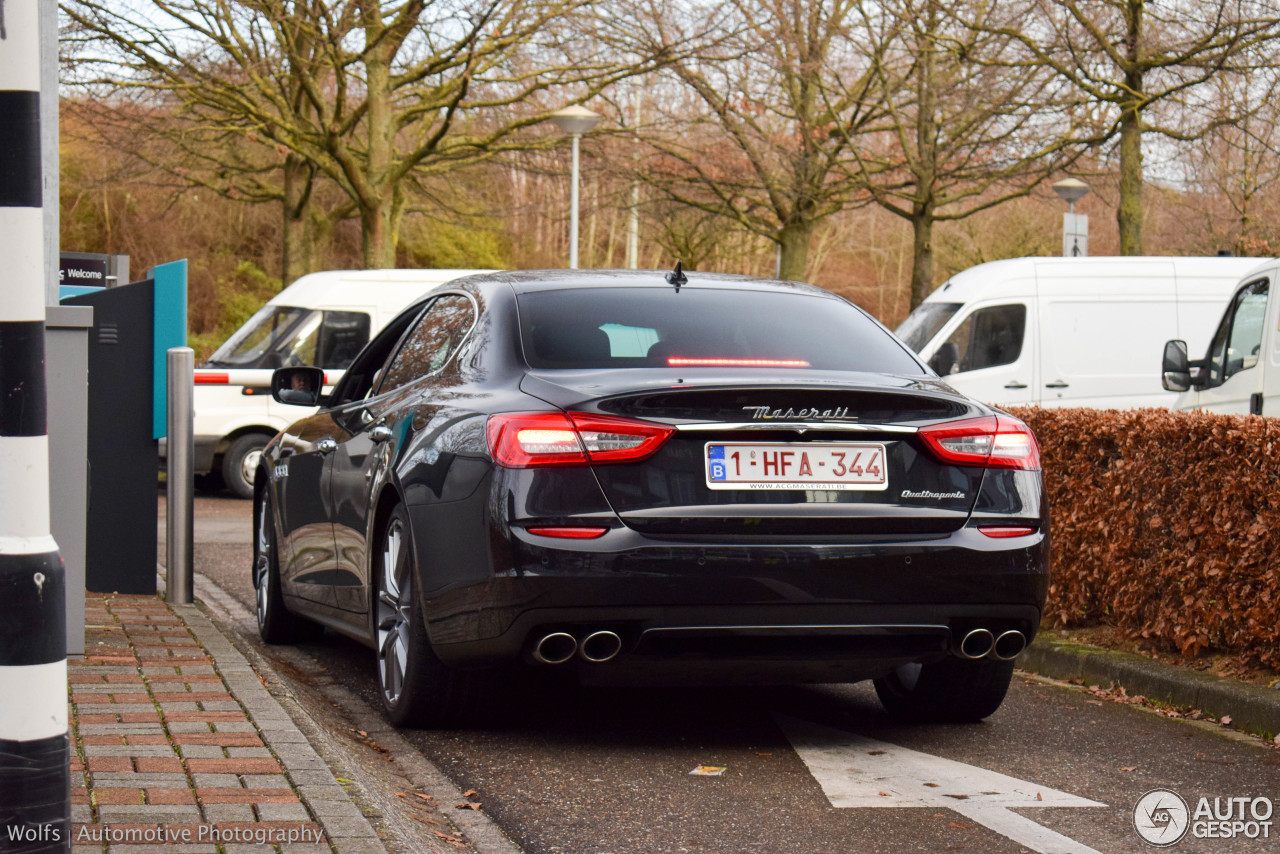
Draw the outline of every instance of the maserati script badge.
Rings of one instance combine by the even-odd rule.
[[[753,413],[753,420],[777,420],[810,419],[828,421],[858,421],[857,416],[850,416],[848,407],[837,407],[824,409],[814,408],[803,408],[799,409],[791,408],[784,409],[767,406],[745,406],[743,410]]]

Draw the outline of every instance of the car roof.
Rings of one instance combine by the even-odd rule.
[[[479,287],[502,285],[510,287],[517,295],[534,292],[583,288],[597,289],[608,288],[644,288],[669,289],[673,287],[665,278],[668,271],[650,270],[570,269],[501,272],[468,278],[465,284]],[[739,275],[685,271],[688,281],[680,288],[802,293],[808,295],[839,299],[835,294],[818,287],[804,283]]]

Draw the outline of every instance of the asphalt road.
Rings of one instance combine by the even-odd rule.
[[[883,713],[869,685],[723,690],[584,689],[546,681],[521,685],[492,723],[466,731],[406,731],[407,740],[464,790],[476,790],[485,810],[523,849],[540,854],[662,854],[666,852],[990,852],[1136,852],[1150,850],[1134,828],[1134,806],[1150,790],[1168,789],[1184,798],[1193,818],[1200,798],[1280,799],[1280,751],[1222,729],[1178,721],[1019,674],[1003,707],[983,724],[960,726],[905,726]],[[195,567],[250,609],[250,503],[228,498],[198,498]],[[328,669],[326,674],[378,707],[372,651],[331,633],[301,649]],[[1266,840],[1185,838],[1172,850],[1216,854],[1280,850],[1280,809]],[[723,766],[720,776],[692,776],[698,766]],[[1146,823],[1162,826],[1166,813],[1145,809]],[[1260,800],[1251,806],[1260,813],[1272,809]],[[1177,804],[1157,796],[1156,807]]]

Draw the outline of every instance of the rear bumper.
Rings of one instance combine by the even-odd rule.
[[[595,630],[615,631],[622,639],[622,653],[606,664],[573,661],[586,675],[627,673],[724,670],[729,680],[768,681],[767,673],[778,671],[778,680],[845,681],[880,674],[899,664],[946,656],[968,629],[1019,630],[1031,640],[1038,625],[1048,585],[1047,537],[1041,534],[1009,540],[993,540],[971,528],[921,541],[727,545],[662,542],[627,529],[615,529],[596,541],[554,541],[519,531],[503,539],[503,548],[480,550],[491,562],[486,573],[476,566],[451,579],[427,575],[425,611],[434,648],[443,661],[459,666],[485,666],[514,661],[533,662],[532,648],[545,633],[562,630],[580,638]],[[460,557],[433,522],[431,507],[413,507],[416,530],[436,532],[429,541],[419,538],[420,567],[441,567]]]

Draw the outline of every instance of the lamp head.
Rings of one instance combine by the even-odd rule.
[[[1069,204],[1073,204],[1081,199],[1090,192],[1089,186],[1082,181],[1074,178],[1068,178],[1053,184],[1053,190],[1061,199]]]
[[[573,135],[580,135],[589,132],[600,122],[602,117],[598,114],[579,105],[573,105],[551,114],[549,118],[562,132]]]

